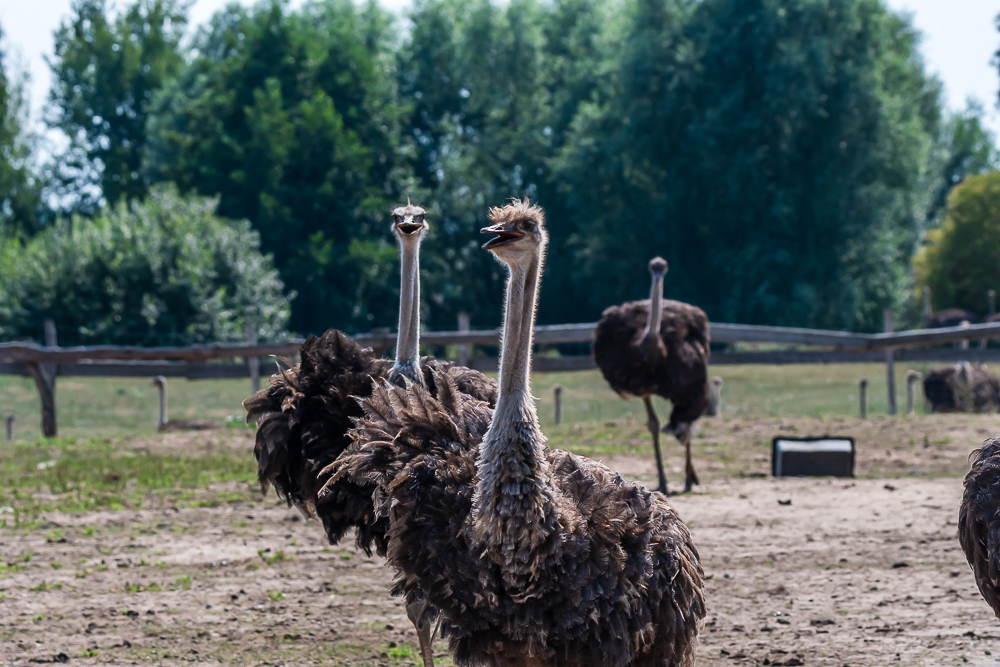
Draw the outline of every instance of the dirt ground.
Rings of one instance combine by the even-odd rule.
[[[998,664],[1000,627],[979,594],[954,536],[962,473],[970,446],[991,433],[996,417],[971,417],[957,423],[934,416],[910,421],[757,420],[704,423],[696,443],[703,484],[693,493],[671,498],[691,530],[706,567],[709,611],[698,652],[699,665],[798,665],[821,666]],[[329,548],[317,523],[303,521],[293,509],[248,493],[246,499],[217,507],[153,509],[72,514],[50,513],[35,530],[0,529],[0,663],[15,665],[69,660],[71,664],[416,665],[415,637],[400,604],[386,593],[390,575],[377,558],[369,558],[347,543]],[[858,480],[772,479],[758,476],[767,469],[767,441],[776,432],[803,434],[846,433],[859,437]],[[600,458],[630,477],[652,481],[649,456],[600,454]],[[191,441],[175,436],[142,446],[190,451]],[[671,469],[681,465],[676,445],[666,440]],[[438,645],[438,664],[450,664],[442,642]],[[211,446],[245,446],[245,440],[229,440]]]

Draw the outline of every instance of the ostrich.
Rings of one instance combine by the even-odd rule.
[[[159,408],[158,431],[163,432],[168,432],[186,430],[209,430],[221,428],[221,424],[211,421],[193,420],[167,419],[167,379],[163,376],[155,376],[151,383],[157,387],[159,396]]]
[[[458,665],[557,667],[678,667],[691,665],[698,630],[705,613],[703,572],[688,530],[664,496],[631,483],[600,463],[563,451],[548,449],[540,429],[529,381],[535,307],[547,237],[542,209],[517,200],[503,208],[490,210],[491,226],[482,231],[498,235],[483,246],[509,267],[499,374],[499,394],[495,410],[456,390],[448,378],[439,375],[437,396],[416,384],[399,387],[382,380],[363,402],[365,417],[351,433],[355,443],[330,468],[330,485],[343,477],[378,485],[376,511],[389,518],[388,562],[398,571],[393,592],[408,599],[424,595],[442,614],[442,628]]]
[[[964,492],[959,514],[958,538],[973,571],[979,590],[998,618],[1000,618],[1000,435],[985,441],[982,447],[973,451],[970,456],[971,468],[964,479]]]
[[[703,310],[691,305],[662,298],[664,277],[668,262],[657,256],[648,263],[652,278],[651,298],[606,308],[596,328],[593,346],[595,362],[612,389],[625,399],[634,396],[642,397],[647,413],[647,426],[652,437],[659,480],[658,491],[666,493],[667,485],[659,443],[660,424],[651,400],[655,394],[669,400],[674,405],[669,422],[662,430],[673,434],[685,448],[685,491],[690,491],[693,484],[699,483],[691,458],[691,428],[693,423],[706,412],[709,397],[707,369],[710,352],[709,322]]]
[[[1000,410],[1000,381],[985,365],[962,362],[952,366],[930,369],[924,377],[923,384],[925,396],[933,412],[969,412],[992,413]]]
[[[963,322],[976,323],[977,319],[974,313],[963,309],[955,308],[950,308],[939,311],[932,311],[931,304],[931,291],[930,287],[925,285],[922,289],[923,295],[923,312],[926,328],[940,328],[960,326]]]
[[[329,486],[322,500],[316,496],[328,479],[321,471],[336,459],[351,442],[347,434],[354,420],[364,415],[355,397],[370,396],[373,377],[396,383],[411,382],[436,393],[436,378],[445,377],[462,391],[493,405],[496,399],[496,383],[477,371],[419,355],[419,249],[428,227],[424,208],[410,204],[394,209],[392,229],[399,243],[401,256],[401,278],[399,322],[395,362],[375,358],[371,349],[363,348],[340,331],[331,329],[319,338],[311,336],[300,346],[300,363],[273,376],[269,386],[244,402],[248,420],[257,422],[255,453],[258,460],[258,479],[263,489],[269,485],[308,516],[321,518],[330,544],[337,544],[349,528],[354,528],[357,546],[367,553],[385,554],[387,521],[375,515],[372,498],[373,486],[342,480]],[[433,665],[431,654],[431,629],[436,613],[416,596],[406,610],[416,629],[425,666]]]

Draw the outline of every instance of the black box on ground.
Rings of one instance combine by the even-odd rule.
[[[803,438],[780,436],[772,440],[772,473],[775,477],[816,476],[854,477],[855,443],[854,438],[827,436],[812,438]]]

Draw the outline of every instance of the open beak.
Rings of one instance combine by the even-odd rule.
[[[482,249],[487,250],[491,250],[501,246],[507,245],[525,236],[523,233],[505,229],[502,225],[498,224],[492,226],[480,229],[482,234],[496,234],[498,235],[482,245]]]
[[[396,227],[403,235],[411,235],[420,231],[423,227],[423,223],[407,222],[396,223]]]

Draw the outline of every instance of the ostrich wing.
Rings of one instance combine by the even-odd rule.
[[[1000,619],[1000,436],[986,441],[982,447],[974,451],[971,456],[971,468],[964,481],[965,488],[959,516],[958,534],[960,543],[973,570],[977,584],[984,598]]]

